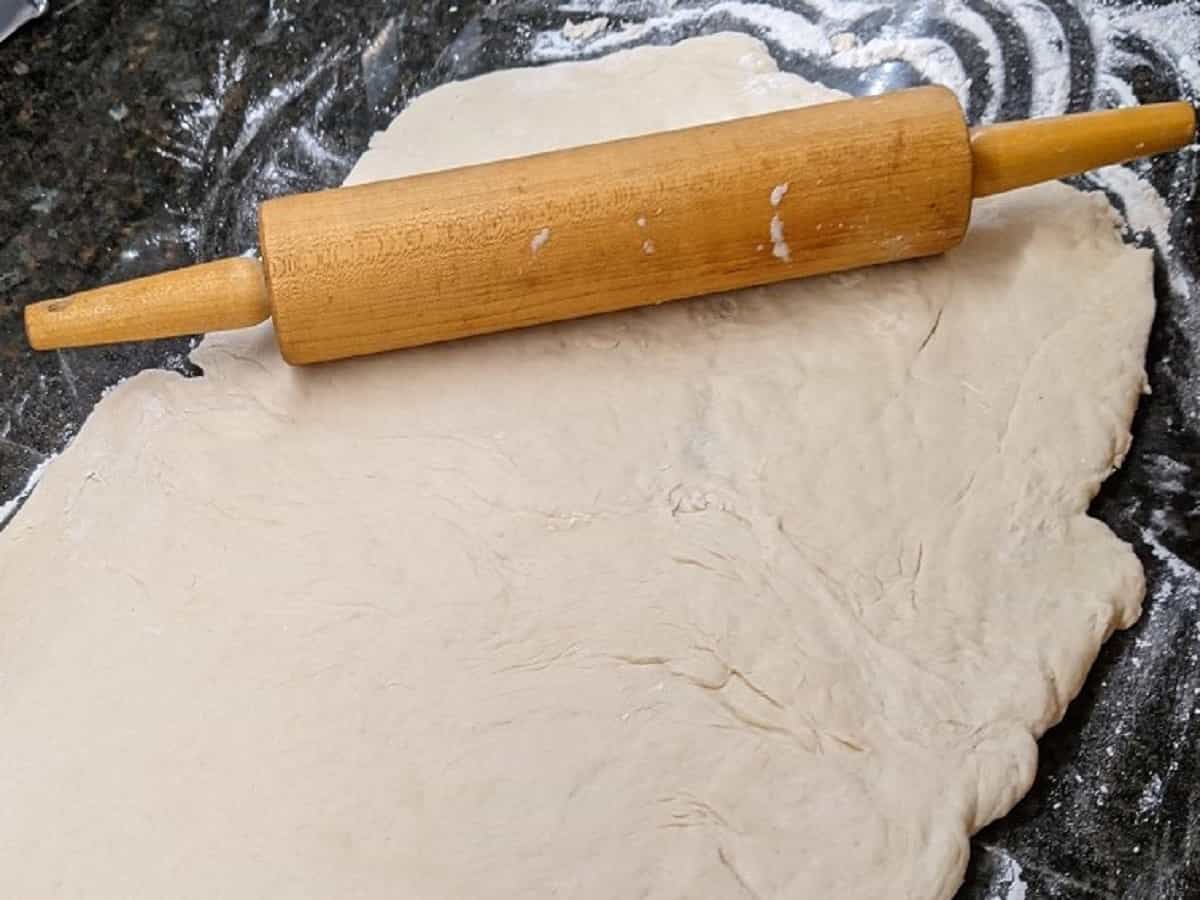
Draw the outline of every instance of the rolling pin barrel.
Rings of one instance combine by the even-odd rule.
[[[266,202],[260,213],[260,240],[279,343],[287,361],[302,364],[388,350],[942,252],[961,240],[969,220],[972,175],[968,133],[955,95],[943,88],[927,87],[865,100],[847,101],[465,168]]]

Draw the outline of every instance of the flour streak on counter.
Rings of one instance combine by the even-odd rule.
[[[46,459],[35,468],[29,477],[25,485],[16,495],[6,502],[0,504],[0,526],[5,525],[19,507],[30,494],[42,478],[51,459]]]
[[[992,846],[985,846],[985,850],[996,860],[996,878],[991,891],[988,895],[987,900],[1026,900],[1028,886],[1022,877],[1022,868],[1019,862],[1001,848]]]

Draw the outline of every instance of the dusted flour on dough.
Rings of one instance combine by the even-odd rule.
[[[1061,716],[1104,638],[1138,616],[1143,574],[1131,551],[1084,511],[1100,483],[1125,454],[1152,310],[1150,254],[1121,245],[1104,200],[1053,185],[980,204],[966,244],[945,257],[298,371],[282,364],[266,329],[208,337],[194,355],[206,378],[146,372],[109,394],[0,540],[0,866],[7,894],[28,897],[699,897],[948,898],[961,880],[970,831],[1003,814],[1030,785],[1038,736]],[[444,87],[416,100],[364,158],[351,180],[361,181],[814,102],[828,93],[776,70],[760,44],[746,37],[720,36],[547,69],[507,72]]]

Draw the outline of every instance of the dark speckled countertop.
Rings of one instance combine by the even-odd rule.
[[[766,36],[782,66],[853,92],[922,81],[913,65],[883,59],[854,70],[832,67],[773,38],[760,4],[721,4],[708,0],[576,0],[574,15],[545,0],[331,3],[309,0],[63,0],[0,47],[0,505],[18,496],[40,463],[64,447],[106,388],[142,368],[157,366],[199,375],[186,358],[192,339],[34,355],[25,345],[19,312],[27,302],[175,266],[239,253],[254,246],[254,203],[268,196],[338,184],[376,129],[384,127],[414,94],[447,80],[554,56],[556,44],[538,39],[603,8],[615,19],[651,23],[639,39],[663,42],[731,26]],[[959,898],[1200,898],[1200,578],[1200,439],[1197,269],[1196,160],[1160,163],[1138,170],[1178,214],[1161,234],[1135,224],[1129,238],[1158,248],[1159,315],[1152,338],[1149,366],[1154,393],[1139,410],[1132,454],[1092,510],[1135,547],[1146,566],[1150,590],[1143,622],[1110,642],[1064,723],[1045,736],[1037,783],[1013,813],[975,838],[968,880]],[[1191,96],[1200,30],[1189,59],[1163,46],[1180,37],[1162,24],[1188,3],[1054,0],[963,0],[946,4],[901,0],[844,4],[837,27],[860,36],[932,34],[952,48],[969,75],[970,117],[1021,117],[1037,107],[1039,28],[1054,30],[1057,50],[1069,54],[1066,108]],[[778,0],[770,5],[817,22],[839,6],[826,0]],[[703,16],[665,21],[676,7],[708,10]],[[1006,63],[989,73],[990,40]],[[983,41],[969,32],[981,22],[993,37]]]

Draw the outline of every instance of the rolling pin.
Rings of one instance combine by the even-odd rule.
[[[973,199],[1180,147],[1195,140],[1195,111],[1184,101],[969,128],[954,93],[942,87],[922,87],[880,96],[854,99],[388,181],[269,200],[259,208],[260,261],[235,257],[30,305],[24,315],[32,347],[46,349],[156,338],[251,326],[271,317],[283,357],[293,365],[322,362],[939,253],[958,245],[967,229]]]

